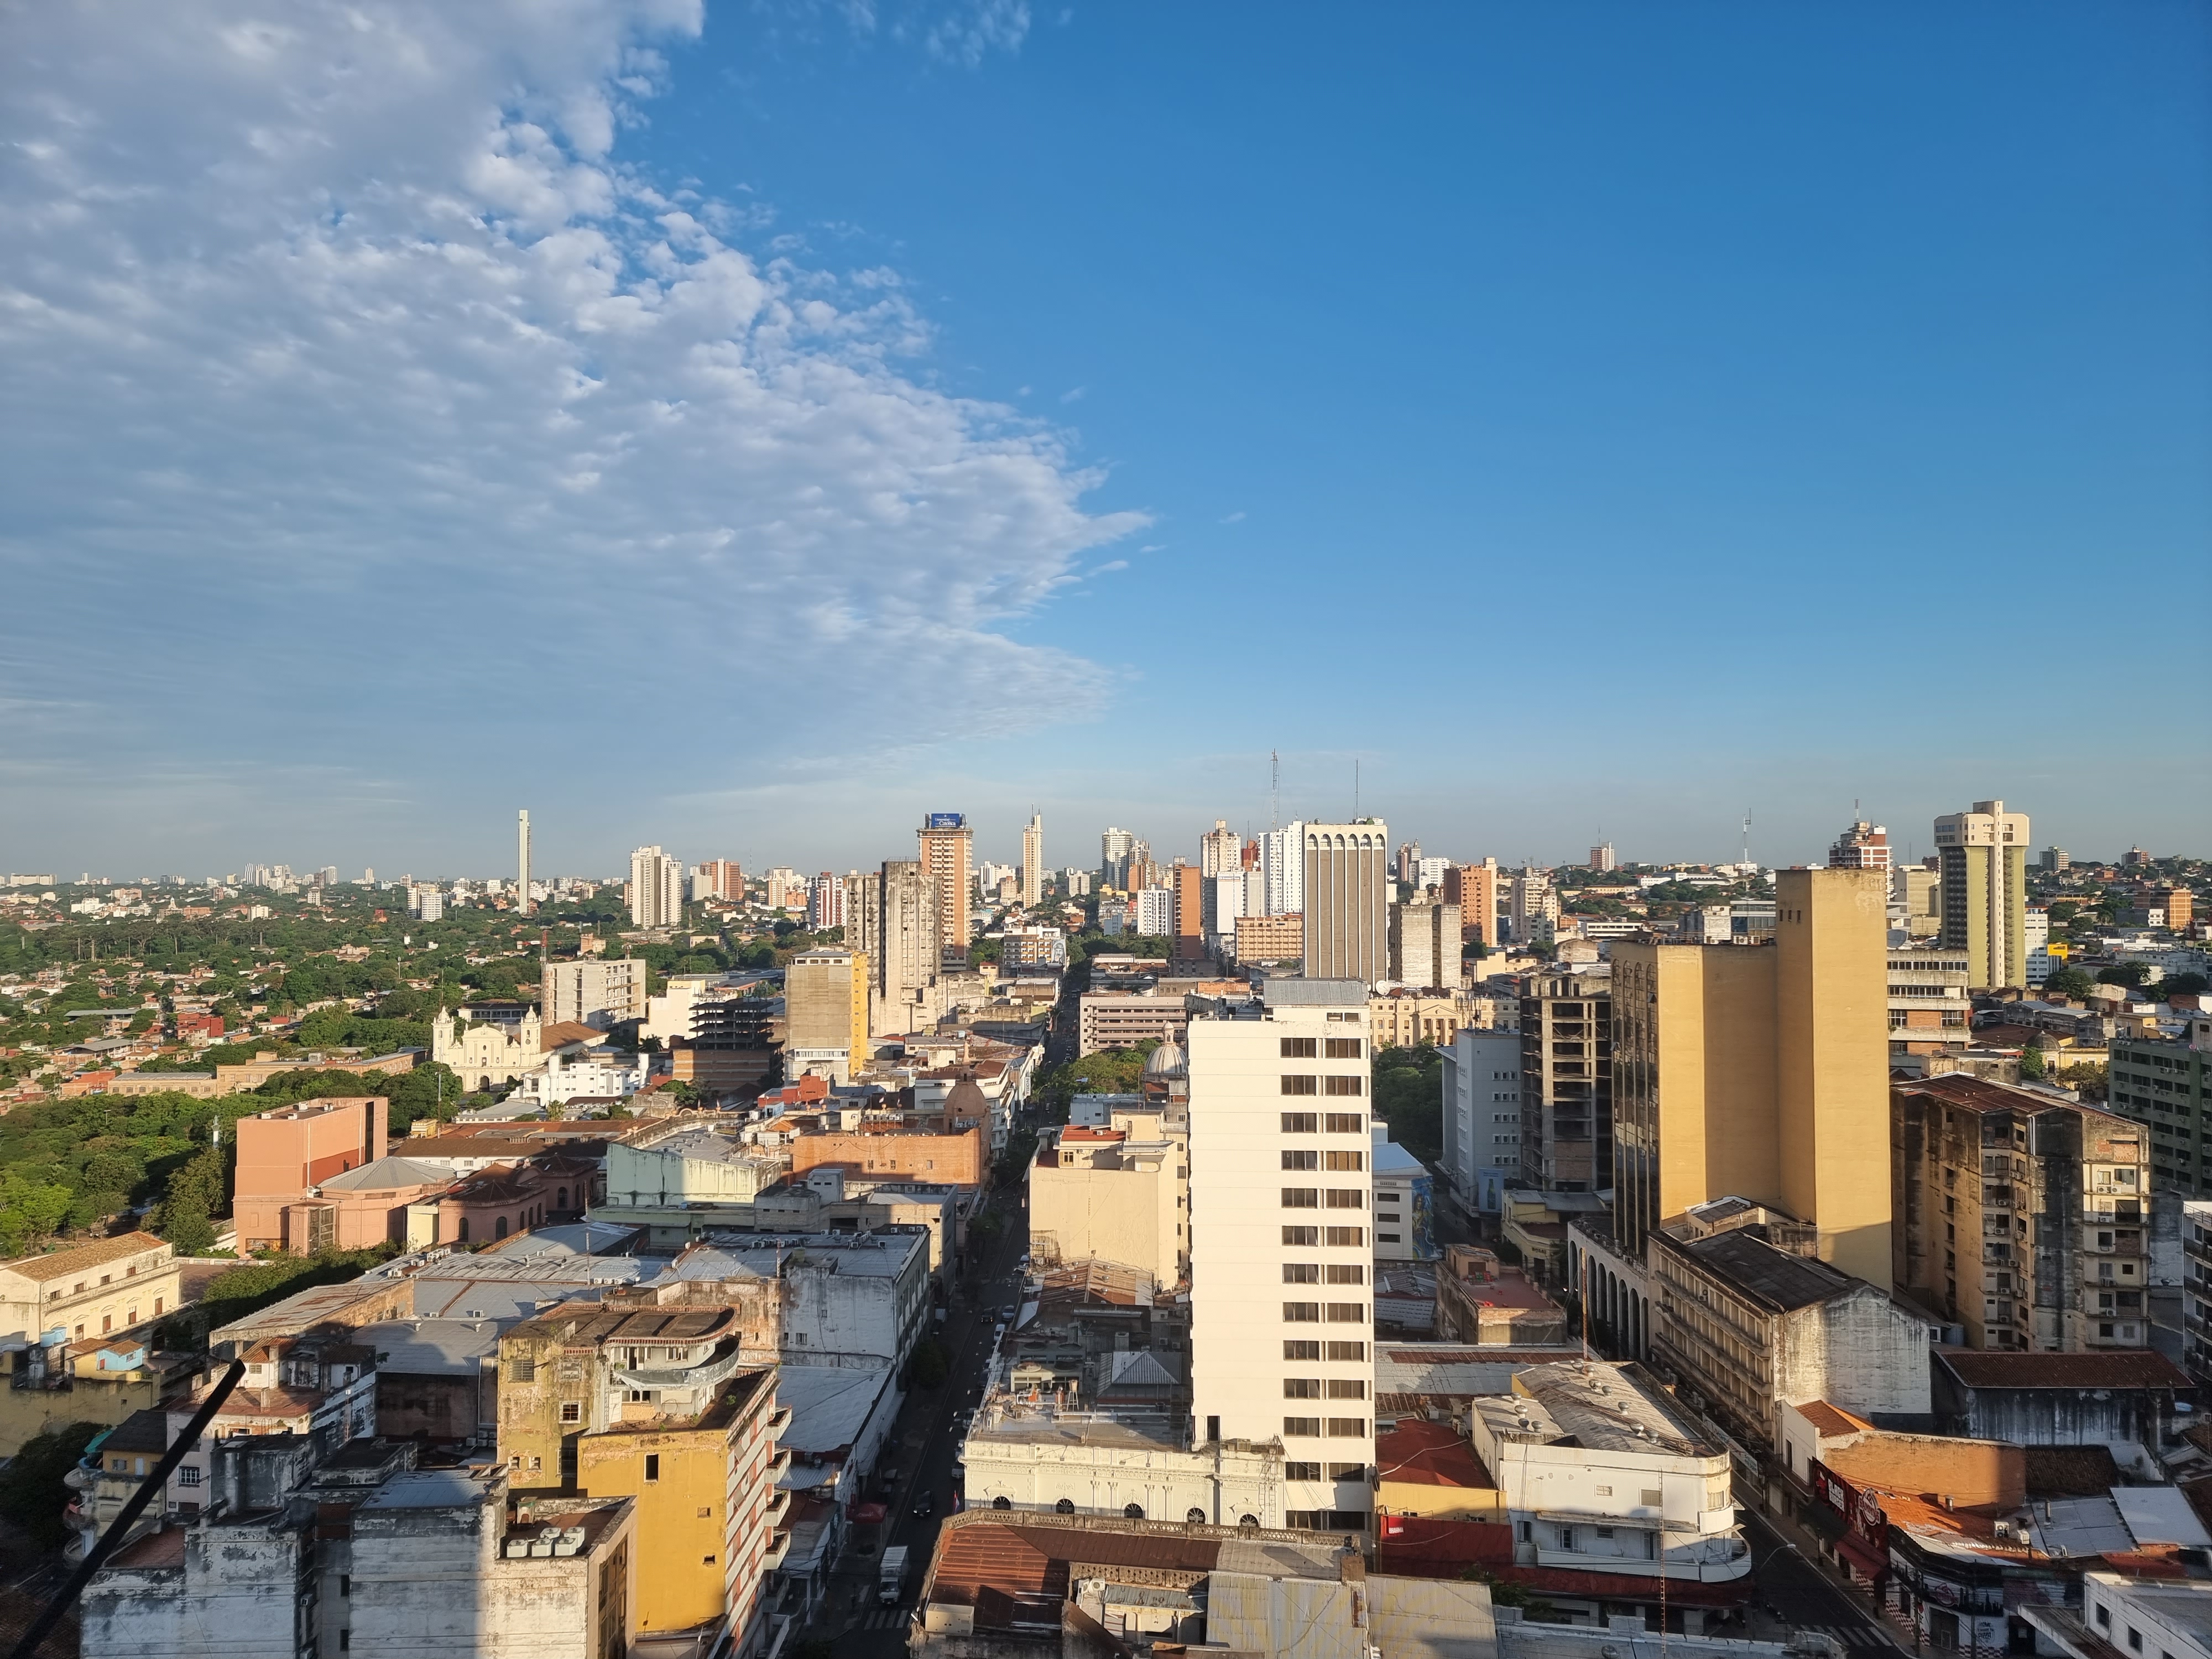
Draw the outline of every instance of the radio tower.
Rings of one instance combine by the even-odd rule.
[[[1278,752],[1271,750],[1271,830],[1279,830],[1279,760]]]
[[[1752,822],[1750,810],[1747,809],[1742,823],[1742,863],[1750,864],[1748,850],[1748,837]]]

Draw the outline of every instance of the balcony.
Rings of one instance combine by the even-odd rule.
[[[791,1547],[792,1535],[789,1530],[779,1530],[774,1534],[760,1564],[760,1571],[766,1572],[780,1569],[787,1557]]]

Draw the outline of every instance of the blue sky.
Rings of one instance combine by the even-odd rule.
[[[1096,4],[550,5],[300,7],[273,28],[243,0],[196,7],[141,38],[91,7],[37,18],[32,49],[1,71],[0,346],[14,362],[0,544],[15,604],[0,630],[0,866],[231,867],[251,857],[422,869],[496,867],[516,805],[532,806],[544,862],[604,871],[633,842],[819,868],[903,854],[922,810],[964,807],[1000,858],[1036,803],[1055,861],[1090,862],[1108,821],[1180,849],[1215,817],[1264,824],[1269,750],[1282,751],[1285,814],[1370,810],[1445,854],[1566,859],[1602,833],[1632,857],[1731,857],[1747,808],[1765,857],[1814,859],[1855,801],[1923,851],[1932,814],[2000,794],[2076,851],[2211,850],[2201,672],[2212,495],[2208,16],[2192,6],[1175,8]]]

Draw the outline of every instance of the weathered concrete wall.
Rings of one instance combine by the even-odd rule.
[[[196,1528],[182,1534],[181,1562],[173,1566],[112,1568],[98,1574],[82,1597],[82,1656],[88,1659],[293,1659],[297,1651],[300,1535],[273,1523]],[[125,1553],[125,1559],[159,1548],[158,1540],[148,1538]]]
[[[1778,1321],[1781,1337],[1774,1359],[1775,1397],[1794,1405],[1822,1399],[1863,1416],[1924,1420],[1931,1411],[1929,1338],[1931,1323],[1870,1286],[1850,1296],[1796,1310]]]

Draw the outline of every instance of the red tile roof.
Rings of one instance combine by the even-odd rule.
[[[1415,1419],[1401,1419],[1395,1430],[1377,1434],[1376,1441],[1376,1471],[1381,1480],[1467,1489],[1493,1489],[1496,1483],[1465,1438],[1449,1425]]]
[[[2170,1361],[2150,1349],[2070,1353],[1980,1350],[1941,1347],[1933,1350],[1937,1361],[1967,1387],[1980,1389],[2185,1389],[2191,1387],[2189,1377]]]

